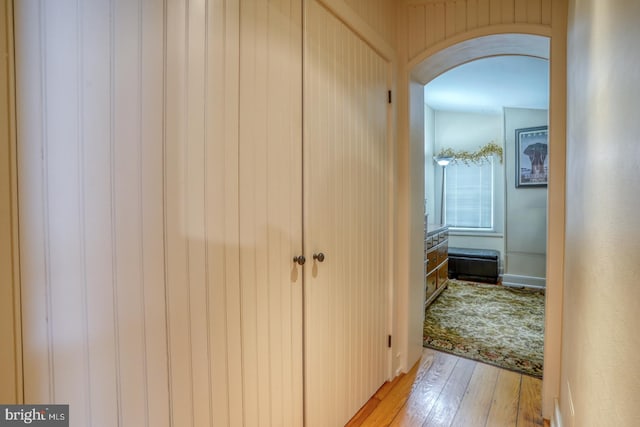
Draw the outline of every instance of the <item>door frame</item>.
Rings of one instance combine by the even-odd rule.
[[[516,24],[502,27],[486,27],[458,35],[430,47],[407,64],[406,79],[410,86],[417,84],[423,85],[440,74],[454,67],[473,60],[498,55],[514,55],[541,56],[540,51],[526,41],[536,37],[548,38],[550,45],[548,58],[550,66],[549,135],[550,147],[547,219],[546,274],[547,281],[545,306],[544,375],[542,389],[542,400],[543,418],[551,419],[554,409],[554,401],[560,393],[561,337],[564,264],[566,148],[566,28],[563,23],[553,28],[523,24]],[[415,114],[412,110],[409,115],[408,129],[424,129],[424,114]],[[416,90],[409,90],[411,109]],[[412,172],[411,180],[415,179]],[[410,144],[414,144],[413,137]]]

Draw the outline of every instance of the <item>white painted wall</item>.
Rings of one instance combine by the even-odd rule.
[[[634,70],[640,69],[639,28],[640,3],[634,0],[597,1],[589,0],[570,0],[569,5],[568,36],[567,163],[565,279],[562,338],[561,410],[564,427],[620,426],[627,427],[640,425],[640,370],[637,363],[640,352],[639,315],[640,287],[637,282],[640,275],[640,199],[637,194],[640,183],[640,122],[636,114],[640,109],[640,85]]]
[[[506,190],[505,275],[509,275],[508,279],[512,281],[536,282],[517,276],[544,278],[546,274],[547,198],[547,187],[528,188],[524,187],[515,188],[516,150],[515,129],[547,125],[548,121],[548,110],[542,110],[511,108],[504,108],[505,150],[506,167],[505,172]]]

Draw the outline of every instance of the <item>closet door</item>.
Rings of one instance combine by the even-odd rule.
[[[315,0],[305,2],[304,95],[304,205],[305,277],[305,418],[307,427],[344,425],[388,378],[388,303],[389,285],[388,264],[389,238],[388,191],[388,89],[389,64],[355,33]],[[322,252],[324,259],[313,259]]]

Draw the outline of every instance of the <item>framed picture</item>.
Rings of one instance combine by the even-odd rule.
[[[516,187],[546,187],[548,180],[548,126],[540,126],[538,127],[516,129],[515,133],[516,147]]]

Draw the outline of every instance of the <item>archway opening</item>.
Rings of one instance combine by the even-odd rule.
[[[549,107],[549,142],[552,157],[554,150],[559,153],[553,163],[549,165],[549,198],[554,203],[549,205],[548,218],[554,222],[547,227],[547,270],[545,326],[545,340],[544,357],[545,371],[542,394],[543,414],[546,418],[550,418],[553,406],[553,399],[558,396],[560,363],[560,346],[562,283],[562,259],[553,259],[551,275],[549,260],[563,250],[564,231],[563,227],[564,173],[564,149],[562,131],[564,124],[564,112],[554,106],[563,103],[564,95],[560,92],[554,93],[553,75],[560,76],[564,71],[564,63],[558,62],[554,72],[554,64],[551,60],[550,44],[552,40],[547,35],[511,33],[503,34],[490,34],[461,41],[457,39],[458,43],[449,40],[430,48],[411,61],[408,69],[412,86],[422,86],[446,71],[471,61],[484,58],[506,55],[516,55],[529,56],[549,60],[551,80]],[[409,129],[424,129],[424,114],[411,111]],[[423,103],[413,99],[417,91],[410,89],[410,104],[412,109]],[[556,79],[555,90],[564,88],[564,82]],[[554,135],[553,123],[559,124]]]

